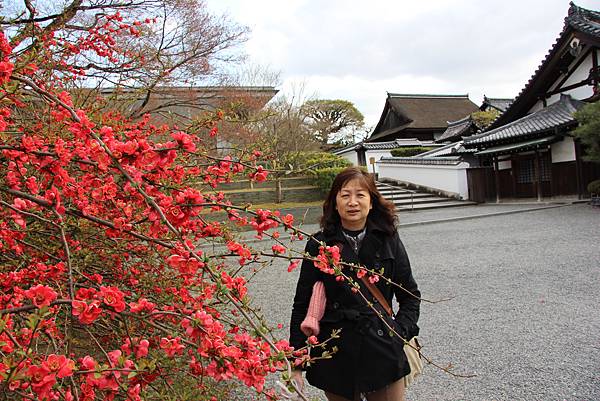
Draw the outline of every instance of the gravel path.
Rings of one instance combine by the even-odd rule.
[[[478,375],[471,379],[456,378],[427,365],[424,373],[408,391],[407,400],[412,401],[477,401],[526,400],[531,401],[600,400],[600,314],[598,305],[600,292],[600,211],[584,204],[462,221],[403,227],[400,232],[412,262],[415,277],[425,298],[432,299],[454,297],[451,301],[434,304],[423,303],[420,322],[421,338],[426,354],[440,365],[453,364],[455,372]],[[289,317],[298,271],[290,274],[283,263],[276,263],[253,278],[250,287],[256,303],[272,323],[283,323],[280,336],[287,337]],[[319,390],[310,387],[307,394],[314,400],[325,399]],[[258,243],[253,246],[271,247],[268,243]]]

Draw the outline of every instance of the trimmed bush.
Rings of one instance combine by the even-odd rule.
[[[322,193],[325,194],[329,191],[336,176],[343,170],[348,166],[342,167],[332,167],[315,170],[314,174],[315,178],[315,185],[318,186]],[[366,167],[362,166],[361,169],[368,172]]]
[[[286,160],[286,165],[289,164],[296,170],[300,170],[308,168],[316,170],[324,168],[341,167],[347,167],[352,165],[352,163],[343,157],[326,152],[299,152]]]
[[[435,149],[434,147],[401,147],[391,150],[391,152],[392,156],[397,157],[410,157]]]
[[[600,195],[600,179],[591,182],[587,185],[587,189],[590,194],[593,194]]]
[[[336,175],[340,173],[346,167],[330,167],[319,169],[314,171],[315,179],[315,185],[318,186],[322,193],[327,193],[331,187],[331,186]]]

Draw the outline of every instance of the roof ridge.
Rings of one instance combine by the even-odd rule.
[[[574,101],[582,104],[586,103],[572,98],[571,95],[562,94],[559,100],[545,107],[535,111],[520,118],[503,125],[487,131],[465,138],[464,143],[468,144],[485,137],[490,136],[502,130],[516,125],[527,119],[531,118],[533,116],[545,115],[562,106],[566,106],[568,108],[572,108],[574,112],[578,109],[574,105]]]
[[[394,93],[388,92],[388,97],[393,97],[416,98],[464,98],[468,99],[468,94],[460,95],[437,94],[410,94]]]
[[[485,95],[484,96],[484,101],[487,100],[496,100],[507,101],[511,101],[515,99],[513,98],[505,98],[493,97],[489,97]]]
[[[458,120],[451,121],[447,121],[447,123],[448,127],[455,126],[468,122],[472,120],[471,114],[468,115]]]
[[[575,15],[579,15],[578,16],[587,14],[588,15],[592,15],[598,17],[600,17],[600,12],[582,7],[581,6],[577,6],[572,0],[569,4],[569,8],[567,18],[571,17]]]

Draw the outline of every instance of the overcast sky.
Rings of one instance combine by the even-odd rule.
[[[569,7],[569,0],[424,0],[420,1],[392,0],[206,0],[207,5],[218,14],[226,13],[233,20],[250,28],[250,37],[244,48],[251,62],[267,66],[281,72],[283,84],[278,88],[289,93],[291,86],[306,82],[306,94],[316,94],[318,98],[351,100],[364,115],[367,125],[376,125],[383,108],[387,92],[414,94],[466,94],[479,106],[484,94],[490,97],[515,97],[524,86],[559,35]],[[578,0],[576,5],[600,11],[600,0]]]

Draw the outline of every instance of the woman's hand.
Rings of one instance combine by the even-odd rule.
[[[291,379],[295,381],[297,386],[298,390],[302,392],[304,389],[304,381],[302,373],[302,370],[297,369],[293,369],[292,372]]]

